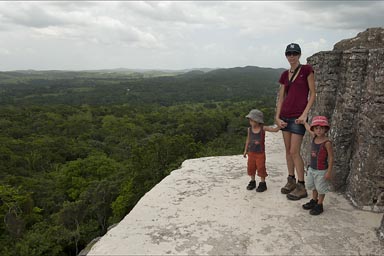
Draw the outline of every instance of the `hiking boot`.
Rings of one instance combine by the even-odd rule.
[[[251,180],[247,186],[247,188],[246,186],[247,190],[253,190],[256,186],[256,181],[255,180]]]
[[[302,205],[303,209],[308,210],[312,209],[316,206],[318,201],[313,199],[310,200],[310,201],[305,204]]]
[[[267,190],[266,182],[259,182],[259,185],[256,190],[258,192],[265,192],[263,191]]]
[[[308,195],[304,184],[298,182],[296,185],[296,187],[291,193],[287,194],[287,198],[291,200],[299,200],[299,199],[307,197]]]
[[[321,204],[317,204],[313,207],[314,208],[310,210],[310,214],[313,215],[318,215],[322,213],[323,211],[323,205]]]
[[[296,187],[296,179],[289,176],[288,176],[287,180],[287,184],[282,188],[281,189],[281,193],[283,194],[287,194],[294,190]]]

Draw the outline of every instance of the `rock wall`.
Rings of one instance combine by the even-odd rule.
[[[316,101],[309,115],[310,121],[314,115],[326,115],[330,120],[331,127],[329,135],[333,143],[335,153],[334,178],[332,182],[335,191],[345,192],[346,196],[359,208],[380,212],[384,212],[384,99],[384,28],[372,28],[358,34],[355,38],[343,40],[336,44],[333,50],[320,52],[308,58],[307,62],[314,67],[317,94]],[[306,134],[303,145],[303,156],[309,156],[310,138]],[[383,229],[383,220],[381,229]]]

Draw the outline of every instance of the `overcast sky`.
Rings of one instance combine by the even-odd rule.
[[[305,63],[307,57],[317,52],[332,50],[334,44],[343,39],[351,38],[370,27],[384,27],[384,1],[218,1],[97,1],[91,2],[79,1],[75,2],[63,1],[25,1],[0,1],[0,71],[27,69],[44,70],[80,70],[122,68],[157,69],[221,68],[248,66],[247,65],[278,68],[288,66],[284,54],[286,45],[292,42],[300,43],[303,52],[301,62]]]

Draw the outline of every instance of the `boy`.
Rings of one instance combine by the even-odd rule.
[[[266,160],[265,151],[265,131],[272,132],[277,132],[281,129],[277,126],[273,127],[269,126],[264,126],[263,113],[257,109],[252,109],[246,117],[249,121],[251,127],[248,128],[248,132],[243,155],[245,159],[248,154],[247,172],[251,179],[247,187],[248,190],[253,190],[256,186],[256,182],[255,178],[257,169],[257,174],[261,179],[259,185],[256,190],[258,192],[263,192],[268,189],[266,185],[265,178],[268,176],[266,170],[265,164]]]
[[[329,192],[329,184],[328,182],[331,178],[334,157],[333,152],[332,144],[326,134],[330,128],[327,118],[324,116],[315,116],[312,120],[311,126],[306,121],[305,124],[306,129],[310,134],[312,138],[311,149],[311,162],[308,171],[307,182],[306,180],[307,189],[312,189],[312,199],[306,204],[302,205],[303,209],[310,210],[310,215],[320,215],[323,211],[323,203],[326,193]]]

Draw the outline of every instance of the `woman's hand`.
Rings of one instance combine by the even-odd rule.
[[[276,125],[281,128],[285,128],[288,124],[284,121],[279,118],[276,118],[275,121]]]
[[[307,115],[303,114],[302,115],[294,121],[296,122],[294,123],[299,124],[305,124],[305,123],[307,119]]]

